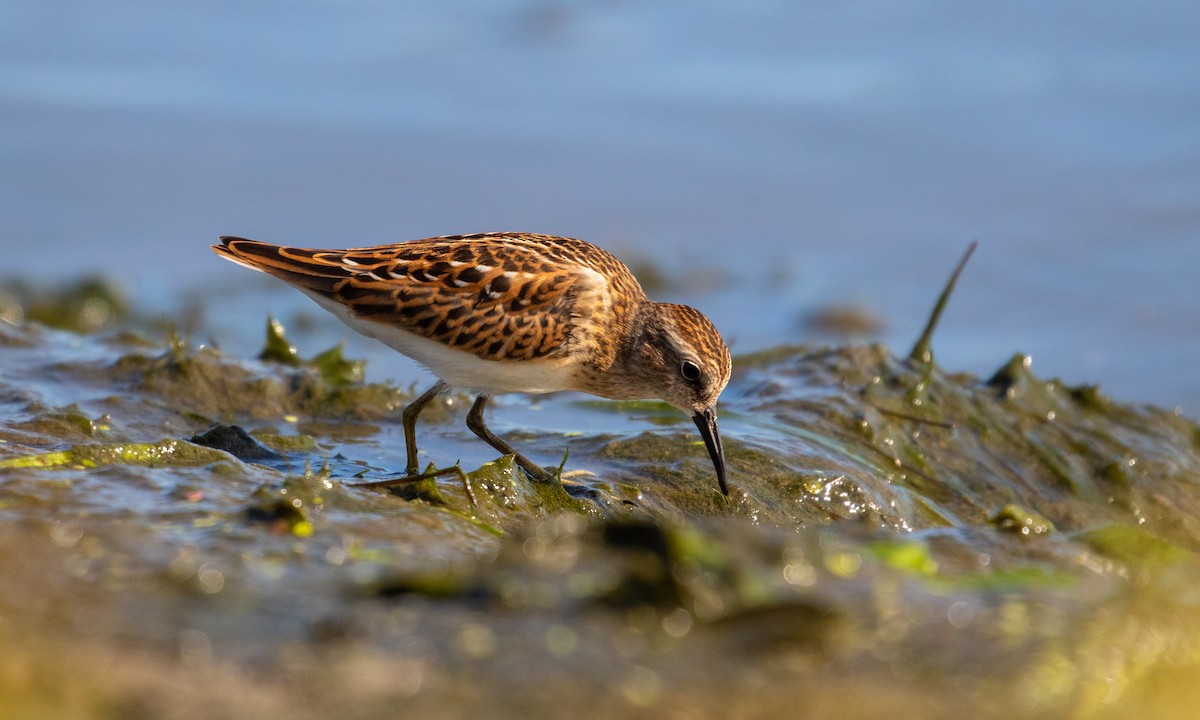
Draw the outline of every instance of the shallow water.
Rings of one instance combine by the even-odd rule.
[[[392,477],[404,462],[398,411],[412,395],[391,385],[363,383],[354,360],[299,346],[299,366],[238,356],[148,329],[87,335],[0,323],[0,540],[5,548],[0,589],[0,689],[20,717],[322,717],[391,717],[399,707],[421,716],[763,717],[786,713],[870,717],[1115,717],[1150,708],[1154,717],[1188,717],[1200,649],[1200,487],[1200,427],[1174,412],[1115,403],[1095,388],[1044,382],[1018,357],[1000,363],[990,382],[895,358],[882,346],[786,348],[739,358],[721,407],[733,495],[722,500],[702,444],[686,418],[656,403],[581,402],[568,394],[493,411],[491,424],[533,458],[564,465],[564,486],[532,484],[462,426],[463,398],[446,397],[419,426],[423,461],[468,473],[390,491],[355,484]],[[251,450],[200,434],[233,423],[252,431]],[[540,413],[590,420],[582,431],[519,422]]]

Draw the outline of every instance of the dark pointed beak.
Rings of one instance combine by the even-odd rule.
[[[693,415],[692,418],[705,442],[706,447],[713,462],[717,475],[718,484],[723,495],[728,496],[725,461],[721,440],[718,429],[717,418],[714,408],[710,407]]]

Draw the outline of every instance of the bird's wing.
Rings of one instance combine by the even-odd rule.
[[[376,247],[327,250],[286,247],[226,236],[213,249],[228,260],[277,277],[308,292],[341,303],[358,319],[388,324],[487,359],[535,359],[566,352],[581,307],[608,305],[609,288],[604,274],[578,258],[599,249],[572,239],[509,233],[433,238]]]

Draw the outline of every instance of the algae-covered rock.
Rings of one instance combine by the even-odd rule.
[[[31,455],[12,457],[0,460],[0,469],[71,467],[75,468],[90,468],[105,465],[158,467],[203,464],[215,462],[226,458],[223,454],[200,446],[176,440],[167,439],[154,443],[128,443],[76,445],[67,450]]]
[[[131,312],[129,303],[122,292],[108,281],[98,278],[87,278],[50,291],[20,281],[10,280],[0,285],[0,320],[13,324],[36,322],[50,327],[84,333],[90,333],[114,327],[129,317]]]
[[[211,704],[171,706],[166,689],[208,679],[212,696],[240,708],[232,693],[260,692],[266,717],[391,717],[398,706],[457,716],[895,716],[899,707],[926,717],[1118,717],[1147,695],[1188,697],[1188,670],[1200,670],[1200,456],[1197,425],[1169,411],[1115,402],[1093,388],[1040,379],[1022,354],[1013,356],[990,381],[942,371],[927,347],[903,360],[881,347],[783,348],[740,358],[720,409],[733,493],[721,497],[702,443],[682,414],[661,404],[547,399],[548,428],[506,427],[503,406],[488,421],[526,453],[556,468],[561,483],[535,482],[451,419],[464,412],[462,396],[446,396],[424,416],[416,438],[427,474],[410,479],[399,413],[410,394],[361,379],[362,366],[340,352],[294,352],[279,326],[271,330],[281,355],[249,360],[181,340],[126,333],[82,337],[28,324],[0,329],[0,558],[0,654],[29,673],[0,672],[4,698],[31,698],[29,687],[61,683],[57,664],[37,662],[31,653],[79,657],[82,630],[97,660],[74,667],[79,698],[158,698],[154,716],[205,717]],[[135,674],[113,676],[108,667],[131,668],[130,647],[158,659]],[[229,666],[253,675],[253,689],[221,675]],[[603,413],[620,415],[603,433],[588,430]]]
[[[345,359],[340,348],[335,347],[311,360],[297,364],[259,363],[229,357],[209,346],[194,346],[176,337],[169,339],[167,347],[156,352],[142,347],[133,347],[109,362],[64,363],[56,371],[78,381],[140,394],[148,401],[166,404],[178,412],[217,421],[246,417],[262,421],[288,418],[370,420],[392,417],[404,404],[409,394],[386,383],[362,382],[362,362]]]
[[[219,425],[201,434],[195,435],[191,438],[191,442],[203,446],[225,451],[243,461],[266,460],[278,460],[280,455],[259,443],[242,428],[238,426],[231,426]]]
[[[894,527],[964,526],[985,522],[1004,507],[1020,508],[1067,532],[1105,522],[1139,523],[1186,547],[1200,549],[1200,483],[1200,458],[1194,440],[1197,424],[1173,412],[1150,407],[1095,401],[1095,393],[1036,378],[1023,359],[1004,366],[1017,376],[998,393],[997,381],[986,383],[897,360],[879,345],[852,348],[803,350],[784,358],[744,358],[734,384],[752,389],[727,402],[734,414],[750,418],[774,447],[806,482],[795,485],[794,505],[809,507],[831,504],[823,488],[833,481],[845,488],[836,498],[841,516],[875,517]],[[777,505],[777,484],[731,473],[731,482],[756,502]],[[726,443],[731,453],[737,454],[738,437]]]

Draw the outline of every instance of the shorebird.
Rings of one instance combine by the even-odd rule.
[[[605,250],[578,239],[523,233],[486,233],[430,238],[380,246],[343,249],[309,249],[282,246],[225,236],[213,248],[220,257],[279,278],[300,290],[356,330],[412,358],[438,377],[438,382],[402,411],[408,476],[418,472],[415,426],[422,409],[441,392],[453,386],[478,393],[465,422],[470,429],[503,455],[512,455],[518,465],[539,481],[551,481],[553,476],[495,435],[484,423],[483,410],[490,396],[502,393],[545,393],[570,389],[612,399],[659,399],[687,413],[695,422],[713,463],[720,491],[728,496],[725,461],[714,407],[731,374],[729,348],[707,316],[688,306],[650,301],[629,268]]]

